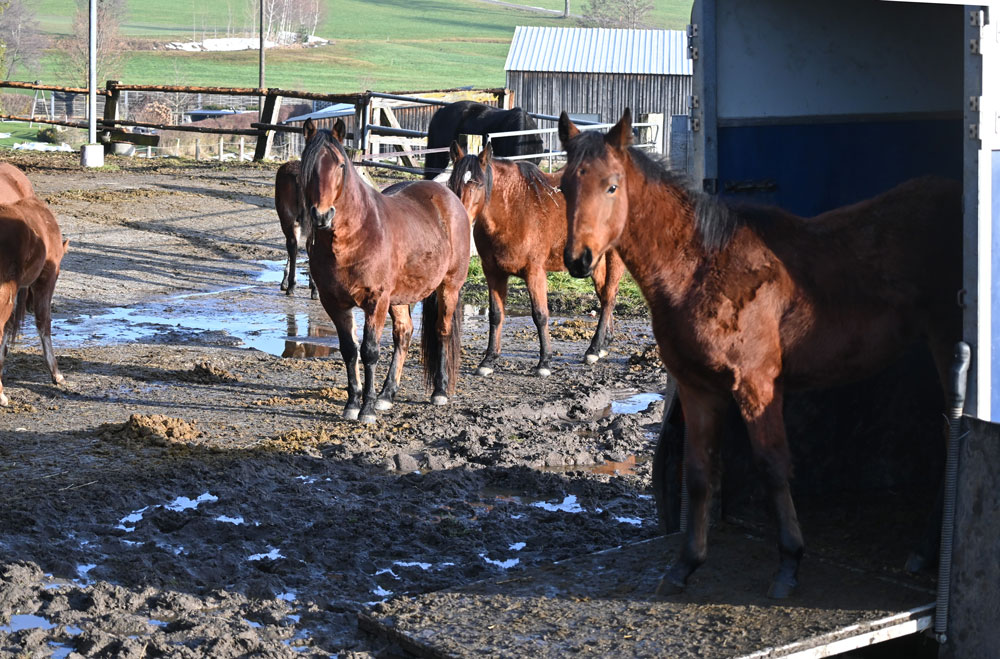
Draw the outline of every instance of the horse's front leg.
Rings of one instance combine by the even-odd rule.
[[[18,287],[14,280],[4,284],[0,284],[0,407],[5,407],[9,405],[9,400],[3,391],[2,377],[4,364],[7,355],[13,332],[13,326],[8,326],[8,322],[13,314]]]
[[[307,257],[311,260],[311,253],[315,238],[315,233],[312,227],[311,219],[307,217],[303,217],[299,224],[304,227],[306,235],[304,240]],[[314,280],[312,276],[311,267],[307,271],[307,276],[311,299],[318,299],[318,291]]]
[[[343,414],[344,418],[351,420],[358,419],[360,408],[360,395],[358,365],[359,347],[357,339],[353,311],[351,307],[344,309],[331,308],[324,304],[337,330],[340,351],[345,363],[347,378],[347,392],[348,396]]]
[[[684,447],[684,472],[689,501],[689,513],[685,539],[676,560],[668,569],[661,582],[660,592],[666,594],[684,589],[689,575],[706,560],[709,519],[718,449],[724,428],[727,406],[730,400],[728,395],[684,387],[679,382],[678,393],[683,409],[687,432]]]
[[[386,293],[376,301],[374,307],[370,309],[365,309],[365,321],[361,349],[361,357],[364,368],[364,381],[362,395],[362,405],[358,419],[363,423],[374,423],[376,419],[375,414],[375,377],[374,370],[379,357],[379,345],[384,324],[389,305],[389,297]]]
[[[533,320],[539,337],[540,351],[539,361],[536,367],[536,374],[542,377],[551,376],[551,348],[548,324],[549,316],[547,302],[547,280],[545,271],[540,268],[528,270],[525,276],[525,281],[531,303]]]
[[[625,270],[624,264],[616,251],[608,251],[595,268],[592,276],[595,288],[600,304],[600,313],[597,327],[590,345],[585,354],[585,362],[594,363],[607,356],[609,346],[614,329],[613,313],[620,280]]]
[[[375,404],[375,410],[389,410],[393,405],[394,397],[398,391],[403,367],[411,341],[413,330],[413,325],[408,304],[390,306],[389,312],[393,322],[393,340],[394,348],[386,379],[382,390]]]
[[[736,394],[741,413],[746,423],[755,458],[765,475],[768,492],[778,525],[779,567],[768,592],[769,597],[781,599],[790,596],[797,584],[798,569],[804,550],[804,542],[791,495],[789,481],[792,471],[791,456],[787,441],[783,413],[783,393],[779,384],[775,383],[761,388],[741,387]]]
[[[483,376],[492,374],[501,351],[501,335],[505,314],[505,306],[508,289],[508,275],[493,271],[486,266],[484,260],[484,273],[489,291],[489,321],[490,325],[487,349],[477,369],[477,374]]]

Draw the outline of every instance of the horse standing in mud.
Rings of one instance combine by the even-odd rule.
[[[563,256],[566,240],[565,199],[557,187],[562,173],[546,174],[533,164],[493,158],[491,143],[478,155],[466,155],[456,141],[451,144],[451,155],[454,165],[448,186],[460,197],[474,223],[473,235],[489,290],[490,308],[490,329],[487,350],[476,372],[481,375],[491,375],[501,351],[501,332],[504,320],[509,277],[518,276],[524,280],[531,300],[532,316],[539,336],[540,356],[535,372],[541,376],[549,376],[551,353],[549,333],[546,272],[564,271]],[[613,333],[613,309],[624,265],[615,251],[611,250],[594,267],[591,274],[601,307],[598,325],[584,359],[592,364],[605,356]]]
[[[304,247],[308,255],[313,237],[312,223],[306,214],[299,181],[301,165],[300,161],[290,161],[281,165],[276,173],[275,186],[275,207],[286,242],[287,258],[280,289],[286,291],[286,295],[292,295],[296,286],[296,263],[299,247]],[[311,298],[316,299],[318,295],[310,272],[308,278]]]
[[[734,399],[748,430],[754,454],[762,468],[777,522],[780,566],[768,594],[779,599],[793,592],[804,545],[789,487],[792,466],[782,413],[784,391],[829,386],[861,379],[889,365],[914,341],[926,339],[944,385],[955,343],[961,338],[961,318],[956,293],[961,287],[961,186],[956,182],[928,177],[907,182],[879,196],[805,220],[776,208],[731,208],[687,187],[686,181],[637,149],[631,147],[631,113],[627,110],[606,136],[580,132],[563,112],[558,129],[569,159],[561,183],[567,202],[568,239],[564,258],[571,274],[582,278],[609,249],[616,248],[646,297],[662,361],[676,383],[687,429],[684,468],[690,502],[688,530],[678,558],[667,571],[662,586],[679,590],[706,557],[708,520],[715,465],[727,408]]]
[[[489,133],[538,129],[534,119],[520,107],[507,110],[471,101],[459,101],[443,107],[435,112],[428,126],[427,137],[427,149],[446,148],[462,134],[481,135],[485,137]],[[493,140],[496,155],[506,157],[543,153],[544,146],[538,134],[503,137]],[[426,155],[424,179],[434,179],[448,166],[448,155],[442,151]]]
[[[3,332],[0,342],[0,376],[8,351],[15,341],[26,312],[30,308],[33,313],[45,360],[54,383],[59,384],[65,380],[58,368],[51,341],[51,300],[63,257],[68,247],[68,241],[63,241],[57,221],[45,203],[35,195],[31,184],[22,172],[12,165],[0,162],[0,326]],[[0,406],[7,406],[9,402],[0,380]]]
[[[432,403],[445,404],[454,388],[461,356],[461,289],[467,275],[470,256],[470,223],[460,200],[443,185],[426,180],[395,187],[392,194],[384,194],[366,184],[357,173],[342,144],[346,126],[339,120],[332,131],[318,130],[310,119],[305,124],[307,143],[302,156],[302,183],[306,206],[316,227],[310,267],[322,305],[334,322],[347,369],[348,397],[344,417],[373,423],[375,410],[390,409],[396,394],[413,327],[408,304],[423,300],[422,352],[426,385],[433,386]],[[379,343],[387,312],[392,316],[394,349],[385,383],[377,401],[374,394],[374,370],[379,354]],[[358,386],[358,347],[352,310],[359,306],[366,315],[360,353],[365,372],[363,393]]]

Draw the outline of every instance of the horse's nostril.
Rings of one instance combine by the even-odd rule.
[[[589,276],[592,270],[593,260],[592,251],[588,248],[584,248],[580,256],[574,257],[568,248],[564,253],[564,263],[571,276],[580,278]]]

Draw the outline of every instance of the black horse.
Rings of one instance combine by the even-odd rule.
[[[527,112],[520,108],[505,110],[471,101],[459,101],[440,108],[432,116],[428,129],[428,148],[447,148],[461,134],[485,135],[489,133],[538,129],[535,121]],[[538,134],[497,138],[492,141],[494,156],[507,157],[539,153],[543,152],[543,142]],[[449,164],[448,151],[438,153],[428,154],[425,163],[424,179],[432,179],[443,171]]]

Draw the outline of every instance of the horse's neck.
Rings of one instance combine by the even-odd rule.
[[[675,304],[684,297],[694,282],[696,270],[705,258],[704,250],[695,238],[694,216],[684,191],[670,184],[649,180],[630,163],[631,170],[628,174],[628,218],[616,248],[630,272],[648,300],[660,304]]]
[[[349,259],[354,252],[363,253],[372,249],[375,243],[384,232],[383,219],[379,210],[380,205],[378,197],[381,193],[369,187],[354,173],[350,178],[341,195],[335,204],[336,212],[333,222],[335,227],[333,248],[340,259]]]

